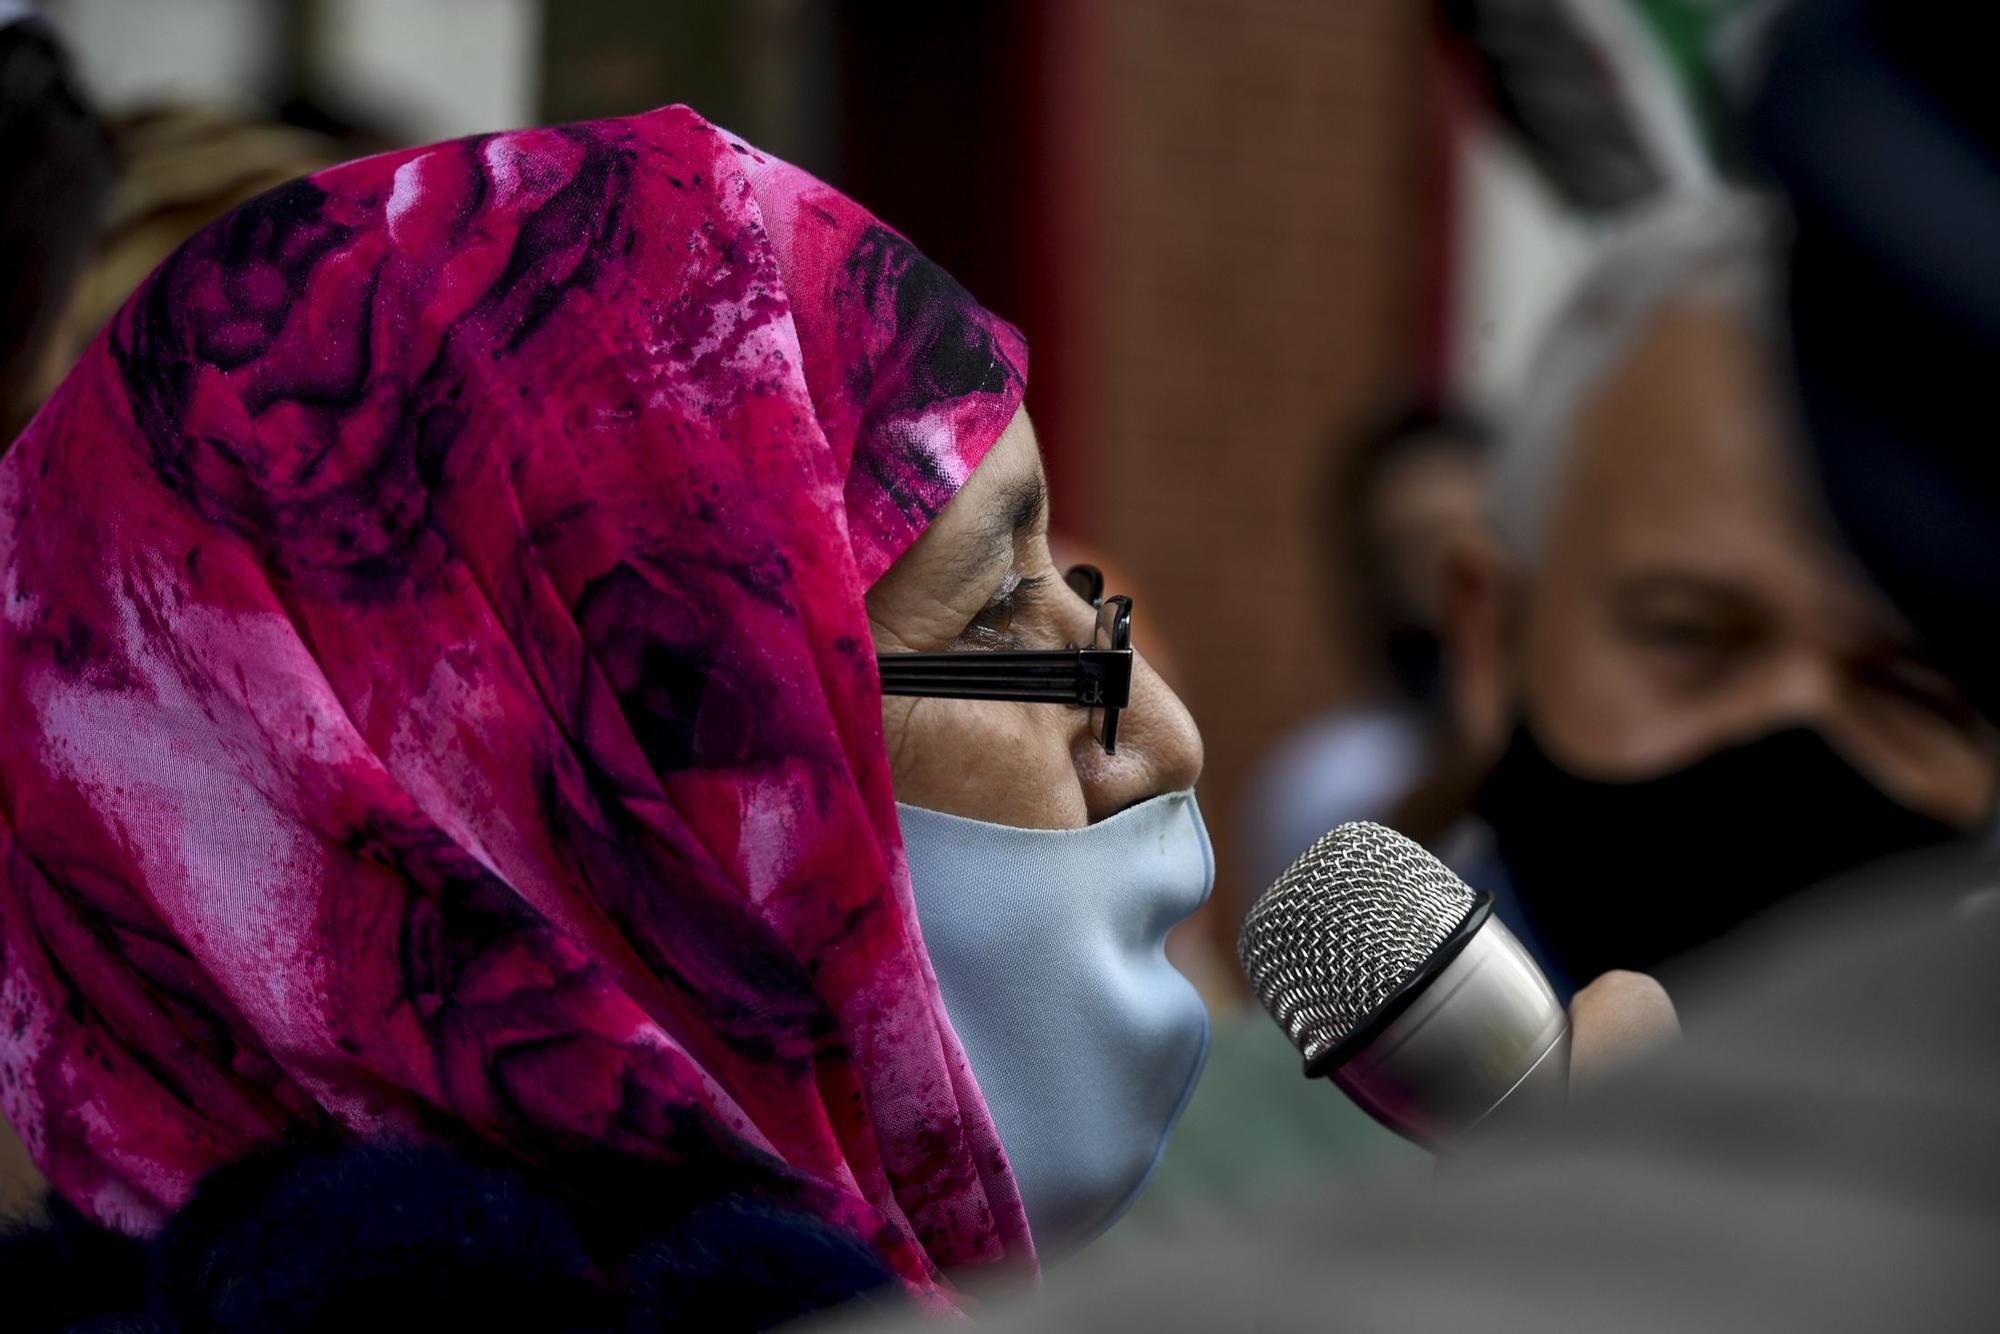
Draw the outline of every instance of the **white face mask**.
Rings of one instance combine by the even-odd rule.
[[[1215,878],[1212,849],[1192,791],[1162,795],[1080,830],[1037,830],[992,824],[900,804],[898,808],[919,922],[948,1012],[986,1100],[1020,1189],[1037,1249],[1045,1260],[1072,1251],[1108,1227],[1139,1194],[1194,1086],[1209,1044],[1208,1016],[1196,989],[1165,959],[1165,935],[1204,901]]]

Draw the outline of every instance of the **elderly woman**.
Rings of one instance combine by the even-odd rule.
[[[379,1310],[461,1316],[484,1301],[511,1327],[762,1326],[884,1282],[941,1311],[979,1271],[1021,1273],[1105,1226],[1136,1193],[1201,1065],[1207,1020],[1160,946],[1207,891],[1213,863],[1191,793],[1202,752],[1186,711],[1129,647],[1130,603],[1051,563],[1021,339],[895,234],[835,192],[676,107],[630,119],[473,139],[358,161],[263,195],[196,236],[138,291],[0,466],[0,847],[0,1104],[58,1196],[35,1268],[89,1260],[91,1294],[50,1297],[50,1324],[113,1310],[144,1327],[304,1327]]]

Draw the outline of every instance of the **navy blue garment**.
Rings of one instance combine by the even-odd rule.
[[[1811,0],[1798,6],[1774,37],[1770,67],[1748,116],[1753,143],[1788,198],[1797,220],[1787,296],[1800,402],[1829,505],[1849,546],[1988,717],[2000,713],[2000,491],[2000,455],[1991,428],[1993,386],[2000,381],[2000,100],[1992,95],[1991,43],[2000,26],[1990,6],[1915,0]]]
[[[436,1147],[331,1145],[299,1142],[211,1173],[158,1237],[144,1243],[99,1228],[57,1200],[44,1224],[0,1234],[0,1298],[10,1334],[68,1331],[127,1334],[453,1329],[618,1334],[669,1329],[760,1330],[858,1298],[891,1310],[904,1304],[902,1290],[870,1250],[815,1218],[677,1178],[671,1170],[582,1160],[537,1172],[484,1154]]]

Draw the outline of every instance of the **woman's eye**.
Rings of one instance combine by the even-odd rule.
[[[1017,624],[1036,603],[1049,581],[1047,576],[1023,577],[1011,571],[995,595],[966,628],[960,640],[976,648],[1009,649],[1019,647],[1020,636]]]
[[[1006,634],[1012,631],[1018,604],[1012,595],[991,604],[981,612],[975,623],[982,628],[996,634]]]

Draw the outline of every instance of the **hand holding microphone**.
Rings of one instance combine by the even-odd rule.
[[[1328,1076],[1377,1121],[1434,1150],[1506,1109],[1507,1116],[1563,1101],[1574,1063],[1597,1069],[1675,1029],[1670,1002],[1649,977],[1613,973],[1578,996],[1576,1035],[1547,981],[1517,939],[1492,913],[1492,895],[1474,892],[1418,844],[1383,826],[1360,822],[1342,825],[1316,842],[1252,907],[1239,934],[1238,953],[1257,996],[1305,1057],[1307,1077]]]
[[[1569,1011],[1572,1032],[1570,1085],[1573,1090],[1616,1071],[1647,1052],[1679,1039],[1680,1027],[1674,1004],[1663,986],[1650,975],[1619,969],[1602,975],[1573,996]]]

